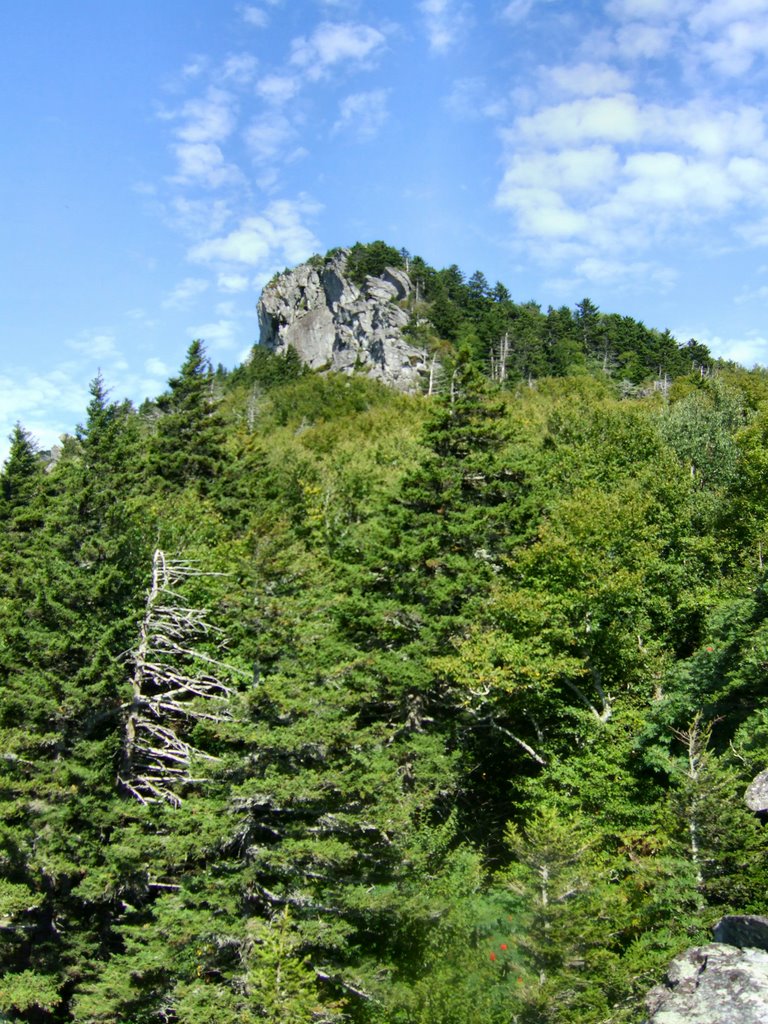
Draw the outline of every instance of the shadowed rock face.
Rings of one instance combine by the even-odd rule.
[[[331,369],[343,372],[363,372],[403,391],[419,391],[426,371],[425,353],[409,344],[402,334],[410,315],[398,303],[410,295],[412,287],[406,271],[388,267],[380,277],[367,279],[361,289],[345,275],[347,253],[343,251],[322,266],[306,263],[277,278],[264,289],[257,307],[260,327],[260,342],[278,355],[293,347],[305,364],[314,369]]]
[[[768,917],[756,915],[726,915],[714,926],[713,933],[715,943],[723,943],[744,948],[748,947],[768,951]]]
[[[651,990],[646,1000],[648,1015],[646,1024],[766,1024],[768,1020],[768,951],[752,948],[742,949],[722,943],[714,943],[691,949],[672,960],[664,983]]]

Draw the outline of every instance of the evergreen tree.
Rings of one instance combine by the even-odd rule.
[[[206,491],[217,472],[223,458],[224,446],[224,424],[218,410],[218,402],[214,394],[213,373],[202,342],[196,339],[190,345],[179,375],[169,380],[169,391],[159,399],[157,404],[162,414],[158,420],[150,451],[150,462],[158,476],[171,485],[181,487],[191,483]]]
[[[600,850],[598,840],[580,814],[562,816],[550,806],[541,806],[523,830],[510,823],[506,835],[513,863],[500,876],[515,898],[514,930],[510,940],[512,959],[517,959],[522,983],[513,995],[519,1020],[535,1024],[546,1022],[583,1022],[604,1020],[612,1003],[611,980],[619,961],[615,941],[623,923],[622,893],[613,880],[611,859]]]
[[[38,447],[30,433],[17,422],[9,438],[11,443],[8,457],[0,474],[0,517],[5,518],[9,517],[22,506],[28,504],[42,475],[42,467]]]
[[[31,893],[11,919],[1,957],[3,972],[11,976],[12,1006],[19,1012],[31,1010],[24,1002],[25,984],[38,988],[47,1004],[37,1003],[41,1021],[58,1006],[65,1017],[72,992],[90,960],[105,955],[111,943],[110,928],[120,901],[111,886],[83,885],[85,877],[98,878],[106,838],[115,824],[115,759],[122,677],[119,659],[131,630],[137,581],[136,561],[141,549],[141,533],[129,509],[129,491],[132,418],[128,409],[108,403],[100,376],[92,383],[87,422],[65,448],[62,458],[30,505],[39,523],[19,544],[14,569],[0,603],[0,728],[5,756],[0,762],[1,791],[0,868],[3,882]]]

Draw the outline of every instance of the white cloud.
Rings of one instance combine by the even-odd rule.
[[[617,33],[615,43],[617,49],[621,56],[634,60],[639,59],[659,58],[670,52],[675,44],[676,36],[676,28],[674,23],[659,25],[652,25],[635,22],[622,26]]]
[[[252,157],[256,163],[264,163],[272,161],[283,155],[296,136],[295,130],[289,119],[283,114],[276,111],[270,111],[253,120],[245,132],[245,142]]]
[[[168,115],[172,118],[180,117],[185,122],[174,132],[183,142],[194,143],[220,142],[227,138],[233,130],[236,122],[235,112],[233,108],[233,98],[230,93],[211,87],[204,99],[196,99],[188,101],[178,114]]]
[[[197,184],[212,188],[241,181],[242,175],[238,168],[225,160],[220,144],[229,138],[236,126],[236,102],[231,93],[212,86],[204,98],[188,100],[179,111],[161,111],[159,115],[165,121],[181,121],[173,131],[177,141],[172,148],[177,160],[177,173],[171,180],[183,184]]]
[[[738,21],[732,23],[719,32],[713,40],[703,43],[701,47],[701,55],[713,66],[714,70],[726,76],[733,77],[745,74],[752,66],[756,57],[768,53],[768,22],[764,17],[757,21]]]
[[[734,302],[738,305],[742,305],[749,302],[757,301],[763,304],[768,298],[768,284],[755,289],[746,289],[742,291],[734,298]]]
[[[152,329],[158,326],[158,321],[150,316],[144,308],[140,307],[136,307],[126,311],[124,316],[146,329]]]
[[[119,357],[114,335],[101,332],[84,332],[78,338],[66,340],[67,347],[94,359],[102,359]]]
[[[248,276],[242,274],[226,273],[219,273],[217,280],[217,286],[220,291],[233,294],[242,292],[248,289],[250,282]]]
[[[177,173],[171,180],[180,184],[189,184],[196,183],[212,188],[218,188],[224,185],[242,182],[242,172],[233,164],[227,163],[220,147],[214,143],[183,143],[172,147],[177,159]]]
[[[695,7],[697,0],[611,0],[606,6],[607,11],[615,18],[629,20],[656,20],[667,21],[680,16]]]
[[[256,88],[258,93],[265,101],[279,105],[288,102],[296,95],[300,87],[299,79],[294,76],[289,76],[277,74],[271,74],[261,79],[257,84]]]
[[[569,149],[554,153],[538,153],[525,156],[513,157],[504,178],[502,189],[527,188],[539,188],[545,181],[550,189],[595,192],[602,194],[605,184],[615,177],[619,162],[618,155],[613,148],[603,145],[579,149]]]
[[[320,247],[317,239],[302,221],[303,217],[318,212],[318,206],[305,198],[297,201],[278,200],[268,206],[262,215],[244,218],[238,228],[223,237],[210,239],[192,248],[188,255],[190,261],[207,264],[221,262],[260,268],[278,262],[293,264],[304,260]]]
[[[0,458],[7,456],[8,446],[5,442],[14,424],[19,421],[45,449],[58,443],[62,434],[73,431],[78,418],[82,421],[89,398],[87,373],[81,363],[68,363],[64,362],[43,375],[25,368],[14,368],[8,375],[0,374],[0,405],[3,428],[0,437]]]
[[[149,357],[144,364],[144,368],[147,373],[157,378],[166,378],[170,376],[173,371],[163,361],[156,357]]]
[[[544,74],[552,83],[565,92],[585,96],[616,93],[625,90],[629,84],[629,78],[617,69],[606,64],[582,63],[577,65],[559,66],[544,70]]]
[[[690,25],[695,32],[704,33],[713,29],[717,29],[735,20],[743,20],[755,16],[759,16],[768,12],[768,0],[709,0],[709,2],[700,5],[692,14],[690,18]]]
[[[258,61],[252,54],[246,53],[232,55],[226,59],[221,69],[221,77],[225,80],[230,80],[237,85],[245,85],[252,81],[258,65]]]
[[[437,53],[445,53],[461,40],[468,27],[469,21],[466,11],[466,5],[455,0],[420,0],[418,7],[424,18],[430,48]]]
[[[249,5],[241,8],[241,15],[244,21],[249,25],[253,27],[260,28],[266,27],[269,21],[267,13],[263,9]]]
[[[348,23],[334,23],[324,22],[319,25],[310,37],[299,37],[292,42],[291,64],[303,68],[310,79],[315,79],[321,76],[326,69],[341,62],[363,64],[367,62],[380,51],[386,41],[385,35],[379,30],[367,25]]]
[[[237,331],[237,325],[235,321],[228,319],[222,319],[218,321],[208,322],[187,328],[186,333],[190,339],[201,339],[209,346],[221,349],[230,349],[234,347]]]
[[[525,139],[543,145],[565,146],[595,140],[624,143],[638,140],[642,136],[643,128],[638,100],[631,94],[621,93],[614,96],[583,99],[544,108],[535,114],[518,119],[513,130]]]
[[[232,215],[229,204],[224,199],[189,199],[183,196],[177,196],[170,201],[166,214],[166,220],[174,228],[191,237],[207,236],[220,232]]]
[[[620,287],[625,284],[633,285],[640,281],[655,285],[661,292],[669,292],[675,285],[679,276],[676,270],[646,261],[620,261],[590,256],[581,260],[575,265],[575,269],[580,278],[591,283]]]
[[[749,244],[756,247],[768,246],[768,216],[763,216],[738,226],[738,234]]]
[[[725,226],[752,244],[768,244],[768,144],[765,115],[759,107],[700,99],[678,105],[646,102],[626,89],[626,82],[608,65],[578,64],[569,68],[553,68],[547,83],[586,93],[566,102],[540,105],[529,115],[520,116],[500,134],[505,145],[504,172],[497,191],[497,205],[513,212],[520,238],[545,263],[568,259],[571,271],[578,264],[589,278],[604,277],[611,265],[617,281],[625,274],[657,280],[660,287],[669,287],[665,269],[652,272],[640,254],[653,243],[680,244],[682,237],[708,223]],[[606,95],[612,83],[623,91]],[[766,210],[765,220],[754,212]]]
[[[516,23],[525,19],[534,7],[534,0],[511,0],[503,10],[502,16],[511,22]]]
[[[339,110],[340,115],[333,127],[334,132],[343,131],[350,132],[360,139],[365,140],[375,137],[389,116],[387,108],[388,90],[381,89],[372,91],[349,95],[340,103]]]
[[[209,64],[208,58],[202,55],[198,55],[187,63],[182,69],[181,73],[183,78],[196,78],[203,74],[207,69]]]
[[[497,119],[504,115],[508,105],[506,101],[490,92],[487,81],[481,77],[469,77],[459,79],[454,82],[452,90],[445,102],[447,109],[457,117],[468,119]]]
[[[725,337],[712,333],[707,330],[689,330],[685,329],[672,332],[679,341],[687,340],[692,337],[706,345],[716,357],[732,360],[749,368],[755,365],[768,366],[768,339],[759,330],[746,331],[740,337]]]
[[[209,286],[209,281],[205,279],[199,278],[187,277],[175,287],[162,303],[163,307],[168,308],[185,308],[191,301],[199,296],[207,290]]]

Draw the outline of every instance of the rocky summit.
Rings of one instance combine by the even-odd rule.
[[[403,269],[388,267],[377,277],[367,277],[361,286],[352,281],[346,270],[348,250],[341,250],[329,258],[316,257],[292,270],[278,275],[265,287],[257,306],[260,328],[260,342],[278,355],[293,347],[304,364],[315,370],[329,369],[346,373],[361,372],[403,391],[420,391],[429,372],[426,352],[409,343],[403,331],[411,318],[406,306],[413,289],[408,273]]]

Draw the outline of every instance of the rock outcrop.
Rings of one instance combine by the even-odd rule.
[[[768,816],[768,770],[765,770],[756,776],[750,784],[745,793],[745,800],[748,808],[759,816],[764,822]]]
[[[651,991],[645,1001],[649,1014],[647,1024],[765,1024],[768,1019],[768,951],[750,948],[743,949],[719,942],[687,950],[672,961],[664,983]]]
[[[743,948],[755,948],[768,952],[768,917],[757,915],[726,915],[714,926],[713,935],[715,943],[722,943]]]
[[[674,959],[669,968],[664,982],[647,994],[646,1005],[649,1015],[646,1024],[765,1024],[768,1020],[768,918],[754,915],[728,915],[720,920],[714,929],[715,942],[688,950]]]
[[[347,252],[342,250],[326,261],[316,258],[278,276],[265,287],[257,307],[260,327],[260,343],[279,354],[292,347],[305,364],[314,369],[331,369],[347,373],[362,372],[404,391],[420,390],[428,370],[425,353],[408,342],[403,333],[410,316],[401,304],[412,292],[411,282],[405,270],[389,267],[378,277],[368,277],[360,288],[345,275]]]

